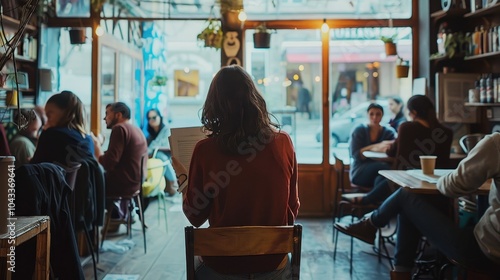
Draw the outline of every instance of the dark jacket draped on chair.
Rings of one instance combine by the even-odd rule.
[[[47,215],[50,217],[51,225],[50,263],[53,276],[57,279],[65,280],[68,279],[74,280],[85,279],[82,271],[68,204],[67,197],[71,190],[65,180],[65,173],[63,168],[51,163],[41,163],[37,164],[26,164],[15,170],[16,188],[16,216],[28,216]],[[16,262],[18,267],[23,268],[13,273],[13,279],[31,279],[34,271],[36,244],[36,240],[33,239],[16,248]]]

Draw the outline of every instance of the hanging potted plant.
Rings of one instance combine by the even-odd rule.
[[[407,61],[398,56],[396,67],[396,77],[399,78],[407,78],[409,73],[409,68],[410,68],[408,59]]]
[[[253,34],[254,48],[270,48],[270,39],[271,35],[270,30],[268,30],[264,22],[263,24],[258,25],[255,30],[255,33]]]
[[[397,50],[396,46],[395,41],[397,35],[395,33],[394,35],[390,37],[383,36],[382,35],[380,39],[384,42],[385,46],[385,51],[387,56],[397,55]]]
[[[222,21],[224,26],[225,26],[225,30],[241,30],[241,22],[238,18],[239,13],[243,10],[243,0],[216,0],[216,3],[220,5],[220,12]]]
[[[197,36],[198,40],[203,42],[205,47],[215,48],[216,49],[220,49],[222,45],[223,35],[223,33],[220,22],[217,20],[210,19],[205,29],[202,30]]]

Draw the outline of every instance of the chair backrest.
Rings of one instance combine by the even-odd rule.
[[[284,254],[291,253],[292,275],[292,279],[299,279],[300,273],[302,227],[299,223],[293,226],[252,226],[230,227],[208,228],[194,228],[190,226],[185,227],[186,264],[187,274],[187,279],[195,279],[194,256],[249,256],[275,254]]]
[[[65,171],[66,173],[65,178],[67,183],[72,191],[74,190],[75,186],[76,179],[78,170],[80,169],[81,165],[80,163],[74,165],[69,167],[58,164],[57,165],[61,166]]]
[[[146,197],[156,194],[159,189],[163,190],[166,183],[163,175],[166,167],[171,162],[165,162],[160,159],[156,158],[149,158],[147,161],[147,173],[146,180],[142,183],[143,192],[143,196]]]
[[[341,159],[337,157],[335,153],[333,153],[334,161],[335,159],[334,167],[337,177],[337,190],[340,188],[342,194],[345,193],[344,182],[344,176],[345,172],[346,172],[344,163]]]
[[[478,134],[474,134],[464,135],[459,141],[460,146],[461,146],[465,153],[469,153],[477,144],[483,137],[484,139],[485,134],[476,133]]]

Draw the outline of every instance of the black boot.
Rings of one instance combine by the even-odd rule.
[[[355,222],[351,224],[335,223],[334,227],[341,232],[347,235],[352,236],[365,242],[373,245],[375,240],[377,229],[370,221],[369,218],[364,218],[359,221]]]
[[[390,279],[393,280],[410,280],[411,278],[411,273],[409,272],[402,272],[394,271],[394,270],[390,272]]]

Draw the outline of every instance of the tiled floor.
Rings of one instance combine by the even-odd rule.
[[[157,202],[155,201],[151,204],[146,212],[146,220],[149,227],[147,231],[147,254],[144,254],[142,235],[140,229],[133,230],[133,240],[136,245],[130,250],[123,253],[104,252],[100,253],[100,261],[98,265],[98,279],[138,279],[145,279],[149,280],[160,279],[185,279],[184,226],[189,224],[181,211],[180,204],[180,196],[168,201],[168,234],[166,231],[163,216],[158,222]],[[332,224],[330,218],[301,218],[297,222],[303,224],[303,237],[301,267],[301,279],[389,279],[389,264],[384,258],[381,263],[373,252],[372,246],[356,240],[354,242],[353,274],[349,275],[349,260],[350,238],[339,233],[339,245],[335,263],[333,259]],[[91,260],[84,267],[86,279],[94,279]],[[115,242],[126,239],[125,235],[112,237],[111,241]],[[134,227],[140,226],[137,222]],[[124,228],[120,229],[124,232]]]

